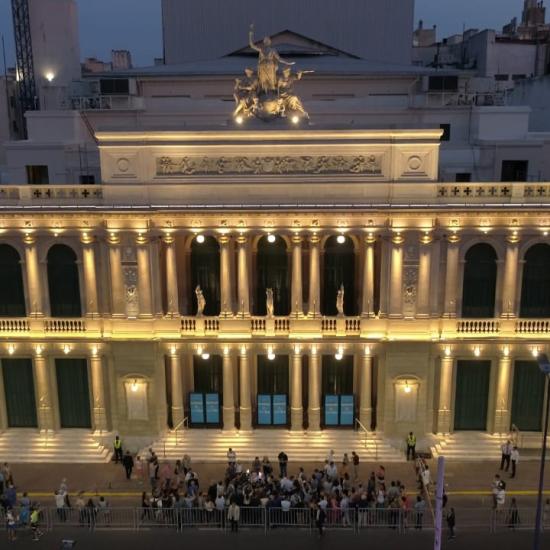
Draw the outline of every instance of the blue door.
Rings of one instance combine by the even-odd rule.
[[[259,394],[257,397],[257,422],[259,426],[284,426],[288,424],[287,415],[287,396],[282,394]]]
[[[219,426],[221,422],[220,407],[220,398],[218,393],[202,393],[194,392],[190,394],[189,400],[190,406],[190,424],[194,426]]]
[[[354,395],[324,395],[324,425],[327,427],[331,427],[344,426],[353,427],[354,423]]]

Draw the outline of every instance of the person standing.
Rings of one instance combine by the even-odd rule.
[[[40,519],[40,511],[38,506],[34,506],[31,512],[30,521],[31,529],[33,537],[33,541],[38,541],[43,533],[40,529],[39,525]]]
[[[16,540],[17,536],[16,530],[17,522],[15,514],[11,507],[7,509],[6,516],[6,524],[8,536],[8,541],[12,542]]]
[[[113,446],[114,446],[115,462],[117,465],[120,459],[121,463],[123,459],[122,442],[119,436],[120,435],[116,435]]]
[[[317,506],[316,517],[316,524],[319,531],[319,536],[322,537],[324,533],[324,525],[326,517],[326,513],[325,508],[319,505]]]
[[[234,470],[235,464],[237,460],[236,453],[232,448],[229,448],[227,454],[227,459],[228,465],[231,470]]]
[[[512,449],[511,441],[507,439],[506,443],[501,445],[501,457],[500,470],[505,469],[506,473],[509,469],[510,465],[510,461]]]
[[[423,496],[418,495],[416,501],[414,505],[415,523],[415,530],[422,530],[423,518],[426,506],[425,502],[422,497]]]
[[[128,450],[127,450],[122,460],[122,463],[124,467],[126,474],[126,479],[129,480],[131,479],[131,476],[134,465],[134,461],[132,456]]]
[[[517,447],[518,446],[513,446],[510,457],[511,459],[512,472],[510,477],[514,479],[516,475],[517,465],[519,461],[519,451]]]
[[[355,451],[352,451],[352,461],[353,471],[354,481],[357,481],[359,478],[359,465],[360,461],[359,457]]]
[[[238,525],[240,518],[240,508],[234,499],[232,499],[231,503],[228,509],[227,515],[227,519],[229,520],[231,528],[231,532],[238,533]]]
[[[455,512],[453,507],[451,507],[446,517],[447,524],[449,531],[449,539],[454,539],[455,537],[455,529],[456,519]]]
[[[512,497],[509,510],[508,517],[508,527],[511,529],[516,529],[519,525],[520,521],[519,512],[517,505],[516,499]]]
[[[414,460],[416,456],[415,450],[416,446],[416,437],[412,431],[408,434],[406,442],[407,446],[407,451],[406,455],[407,457],[407,461],[409,460],[409,456],[411,457],[410,460]]]
[[[287,454],[283,451],[281,451],[278,456],[279,465],[280,473],[280,478],[286,477],[287,475],[288,458]]]

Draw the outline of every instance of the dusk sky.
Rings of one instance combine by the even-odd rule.
[[[130,49],[135,65],[151,65],[154,58],[162,56],[161,0],[78,0],[80,20],[81,56],[110,60],[110,49]],[[513,17],[521,15],[523,0],[416,0],[416,21],[423,19],[426,26],[438,25],[438,38],[462,31],[463,24],[468,28],[494,28],[499,29]],[[0,0],[0,33],[5,37],[8,65],[14,65],[14,50],[10,0]]]

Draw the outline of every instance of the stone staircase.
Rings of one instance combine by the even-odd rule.
[[[65,429],[58,432],[50,432],[46,433],[31,429],[9,429],[0,434],[0,462],[21,463],[108,463],[112,455],[109,443],[115,437],[103,432],[101,438],[88,430],[70,429]],[[101,439],[106,443],[105,448],[101,443]]]
[[[434,458],[444,455],[447,460],[458,461],[487,461],[500,462],[501,454],[501,446],[510,436],[506,434],[492,434],[481,432],[458,432],[439,437],[431,449]],[[518,447],[520,451],[520,461],[533,460],[540,460],[540,450],[543,437],[537,433],[520,433],[518,437]]]
[[[351,457],[351,451],[356,451],[362,462],[378,462],[383,463],[404,461],[404,455],[402,451],[394,447],[379,434],[369,433],[366,439],[364,434],[349,430],[327,430],[320,432],[292,432],[285,430],[256,430],[249,432],[191,429],[177,432],[177,440],[174,432],[167,432],[164,437],[152,445],[159,458],[174,461],[182,458],[183,454],[188,454],[194,463],[223,463],[227,460],[226,455],[229,447],[234,449],[240,462],[247,466],[256,457],[268,456],[273,463],[282,449],[286,452],[291,462],[324,462],[330,449],[334,450],[337,460],[341,461],[344,451]]]

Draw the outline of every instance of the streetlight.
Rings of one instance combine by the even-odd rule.
[[[542,504],[544,484],[544,479],[546,455],[546,445],[548,433],[550,408],[550,396],[547,395],[544,425],[544,433],[542,445],[542,449],[538,490],[535,532],[533,548],[535,550],[540,550],[540,537],[542,525]],[[550,362],[546,354],[539,353],[537,357],[537,362],[541,371],[548,379],[550,382]]]

